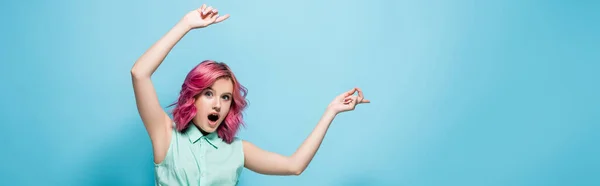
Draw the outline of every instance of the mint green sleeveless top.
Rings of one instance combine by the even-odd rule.
[[[219,137],[216,132],[204,136],[196,126],[192,125],[187,129],[181,132],[174,129],[172,135],[169,149],[163,161],[155,165],[155,172],[156,184],[161,186],[166,185],[172,186],[177,185],[186,185],[209,186],[217,185],[224,186],[237,185],[239,177],[244,166],[244,157],[241,140],[237,138],[229,145]]]

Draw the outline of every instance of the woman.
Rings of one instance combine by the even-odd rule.
[[[314,130],[292,156],[285,156],[264,150],[247,141],[234,137],[242,123],[242,112],[246,106],[246,89],[239,82],[226,64],[207,60],[202,62],[189,72],[182,86],[182,90],[173,110],[173,118],[170,118],[160,105],[151,80],[151,76],[177,42],[191,30],[205,27],[226,20],[230,15],[219,16],[217,9],[203,5],[199,9],[189,12],[165,35],[138,59],[131,70],[133,84],[137,107],[143,123],[150,137],[153,150],[157,185],[236,185],[241,171],[245,167],[260,174],[275,175],[300,175],[310,163],[321,143],[330,124],[336,115],[342,112],[352,110],[360,103],[370,103],[363,96],[360,89],[355,88],[336,97],[329,105]],[[359,95],[352,95],[357,91]]]

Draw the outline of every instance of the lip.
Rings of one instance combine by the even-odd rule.
[[[216,120],[215,122],[209,120],[208,123],[210,127],[215,127],[217,123],[216,124]]]

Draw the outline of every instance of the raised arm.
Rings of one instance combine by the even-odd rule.
[[[361,89],[355,88],[338,96],[330,103],[325,112],[310,135],[305,140],[295,152],[292,156],[286,156],[264,150],[247,141],[243,141],[243,145],[245,157],[245,167],[255,172],[270,175],[300,175],[306,168],[312,160],[320,146],[331,123],[337,114],[347,111],[353,110],[357,104],[364,103],[369,103],[371,101],[364,99]],[[358,92],[358,96],[352,96],[357,90]]]
[[[172,121],[160,105],[155,89],[151,80],[151,76],[160,65],[171,50],[191,29],[204,27],[227,19],[229,15],[218,17],[218,12],[214,8],[203,5],[200,8],[189,12],[178,23],[153,45],[136,61],[131,70],[132,81],[137,108],[146,129],[151,139],[154,155],[154,162],[159,163],[163,161],[169,146],[172,128]]]

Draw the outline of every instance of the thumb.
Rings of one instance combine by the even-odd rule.
[[[215,21],[215,23],[218,23],[223,21],[229,18],[230,16],[231,15],[227,14],[223,16],[218,16]]]

